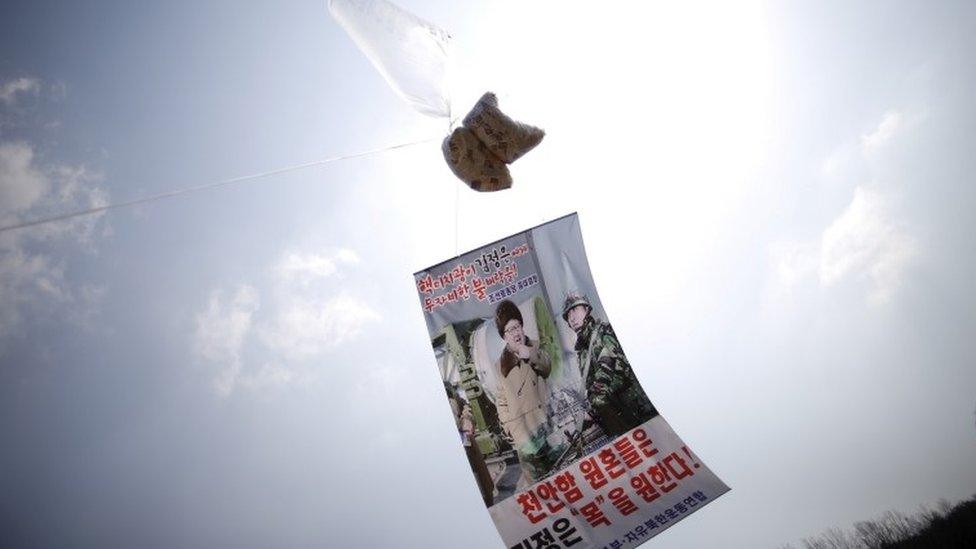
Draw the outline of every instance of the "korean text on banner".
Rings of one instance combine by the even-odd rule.
[[[415,274],[415,281],[447,399],[481,495],[507,548],[559,547],[635,547],[727,492],[728,488],[676,434],[647,397],[604,312],[587,263],[576,213],[505,238]]]

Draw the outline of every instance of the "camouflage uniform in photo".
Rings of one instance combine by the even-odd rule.
[[[576,305],[585,305],[590,311],[578,333],[575,348],[581,373],[586,389],[586,395],[594,416],[610,438],[618,436],[656,416],[657,411],[646,395],[635,375],[610,324],[596,320],[591,314],[592,308],[585,296],[569,296],[564,308],[564,316]]]

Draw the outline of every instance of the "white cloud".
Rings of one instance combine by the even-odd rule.
[[[880,166],[876,162],[884,162],[891,159],[883,157],[892,151],[888,148],[909,132],[926,118],[926,110],[924,106],[917,108],[901,110],[890,109],[885,112],[878,123],[870,133],[860,135],[858,139],[845,142],[827,156],[821,163],[821,174],[827,178],[856,181],[877,171]]]
[[[313,300],[295,299],[283,307],[276,315],[274,319],[261,333],[262,340],[271,349],[292,360],[305,360],[318,356],[355,338],[361,333],[364,326],[379,319],[379,315],[361,300],[347,295],[339,295],[323,300]]]
[[[821,174],[827,177],[836,177],[842,170],[847,161],[848,161],[846,151],[842,148],[836,150],[826,157],[821,164]]]
[[[196,320],[195,347],[197,352],[203,359],[219,364],[221,368],[214,381],[215,389],[218,394],[226,396],[233,391],[242,372],[242,349],[252,326],[252,319],[260,304],[258,292],[252,287],[243,284],[237,288],[229,299],[225,299],[225,292],[218,290],[211,293],[206,309],[197,315]]]
[[[286,385],[305,378],[303,372],[312,361],[357,338],[368,324],[380,320],[380,315],[364,301],[345,290],[338,290],[334,282],[341,274],[341,267],[357,264],[360,258],[352,251],[340,249],[330,254],[291,251],[284,254],[271,268],[270,284],[260,292],[252,286],[242,285],[233,299],[227,304],[222,297],[226,292],[218,290],[213,293],[206,309],[197,316],[196,351],[202,359],[220,365],[215,384],[218,394],[226,397],[238,387],[254,390]],[[253,346],[248,354],[243,351],[249,343]],[[263,304],[258,316],[258,301]],[[250,366],[262,362],[260,367]]]
[[[330,276],[336,273],[342,265],[349,265],[359,263],[359,258],[352,250],[341,249],[333,254],[302,253],[293,251],[286,253],[276,268],[278,275],[286,280],[296,280],[304,284],[310,284],[316,280]]]
[[[866,281],[868,285],[867,301],[875,306],[888,302],[901,285],[905,270],[915,256],[917,249],[914,239],[896,224],[887,200],[878,192],[858,186],[849,205],[822,233],[819,239],[813,242],[780,242],[771,247],[770,253],[774,284],[773,290],[775,297],[781,299],[789,296],[797,288],[814,280],[824,290],[848,280]]]
[[[888,302],[902,284],[906,268],[917,254],[917,245],[913,237],[898,222],[891,198],[898,192],[877,181],[886,179],[884,174],[893,160],[893,152],[887,148],[897,136],[903,136],[925,117],[924,107],[907,113],[899,110],[888,110],[871,133],[860,136],[859,149],[850,142],[837,148],[821,164],[821,175],[840,182],[867,180],[873,183],[854,186],[848,206],[828,223],[818,240],[812,241],[779,242],[771,247],[770,252],[774,296],[783,298],[802,285],[813,282],[826,290],[851,279],[867,283],[867,302],[878,305]]]
[[[883,195],[858,186],[850,204],[840,216],[824,231],[821,241],[819,271],[819,279],[824,286],[830,286],[849,276],[869,279],[872,285],[868,300],[877,304],[886,302],[900,285],[905,267],[915,254],[915,241],[895,225]]]
[[[0,249],[0,313],[0,338],[5,338],[16,333],[23,323],[27,308],[52,301],[60,303],[65,299],[63,266],[55,264],[46,256],[28,253],[17,247],[6,249]]]
[[[817,272],[819,261],[819,243],[779,242],[770,247],[771,267],[775,284],[772,290],[776,298],[788,298],[794,290],[813,276]]]
[[[885,113],[881,121],[877,127],[872,133],[861,136],[861,142],[862,148],[865,153],[869,153],[879,148],[891,139],[902,127],[904,123],[904,115],[897,111],[892,110]]]
[[[65,277],[67,256],[57,250],[65,245],[90,252],[94,251],[101,215],[55,223],[0,233],[0,348],[8,337],[21,334],[28,320],[46,320],[55,318],[88,328],[92,327],[105,289]],[[29,141],[1,141],[0,146],[0,225],[4,226],[57,213],[105,204],[108,196],[98,184],[102,177],[83,166],[71,166],[44,159]],[[41,91],[40,79],[23,77],[0,83],[0,118],[16,109],[17,100],[28,95],[38,95]]]
[[[309,359],[320,355],[358,336],[364,325],[379,319],[379,315],[361,300],[345,293],[333,293],[333,286],[325,280],[333,276],[341,276],[340,268],[357,264],[360,258],[353,250],[339,249],[331,253],[321,253],[292,251],[285,253],[272,270],[275,275],[273,292],[276,297],[276,311],[260,332],[261,339],[268,348],[292,361]]]
[[[73,246],[81,244],[93,251],[100,216],[92,216],[0,234],[0,343],[6,338],[20,333],[27,317],[46,318],[59,317],[83,326],[90,327],[105,289],[68,280],[65,276],[65,260],[53,250],[56,244],[69,243]],[[39,164],[33,146],[23,142],[0,142],[0,224],[5,225],[55,212],[103,204],[107,193],[96,184],[100,177],[82,166],[68,166],[53,164]]]
[[[46,195],[30,210],[16,216],[15,220],[25,220],[68,211],[98,207],[108,204],[108,193],[98,183],[103,179],[101,175],[83,166],[54,165],[46,168],[47,177],[51,184],[50,192]],[[61,239],[69,239],[93,249],[97,238],[112,233],[108,225],[98,226],[105,213],[98,213],[33,227],[23,233],[34,239],[50,241]]]
[[[260,390],[285,386],[295,381],[298,376],[294,370],[284,365],[277,363],[266,363],[254,372],[241,376],[238,382],[241,386],[251,390]]]
[[[37,95],[41,88],[41,83],[37,78],[21,77],[6,82],[0,86],[0,101],[8,106],[15,104],[19,95]]]
[[[0,220],[5,220],[7,216],[31,208],[50,191],[50,185],[48,179],[34,164],[34,151],[28,144],[16,142],[0,143]]]

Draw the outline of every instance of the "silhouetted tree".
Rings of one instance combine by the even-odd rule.
[[[953,507],[945,498],[938,501],[934,509],[922,505],[914,516],[895,511],[888,511],[877,519],[855,523],[852,533],[838,528],[831,528],[819,535],[801,540],[803,549],[883,549],[976,548],[976,498]],[[786,544],[779,549],[796,549],[792,544]]]

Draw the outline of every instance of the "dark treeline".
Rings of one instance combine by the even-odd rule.
[[[915,515],[908,515],[895,511],[889,511],[877,519],[855,523],[852,531],[832,528],[816,536],[804,539],[801,543],[802,549],[883,549],[976,548],[976,497],[953,506],[943,499],[934,509],[923,506]],[[787,544],[780,549],[796,549],[795,545]]]

